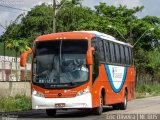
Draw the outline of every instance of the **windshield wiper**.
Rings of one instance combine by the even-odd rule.
[[[71,80],[68,84],[72,85],[72,86],[77,84],[74,82],[73,81],[75,80]]]

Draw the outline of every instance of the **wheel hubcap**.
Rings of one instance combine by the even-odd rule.
[[[127,96],[125,95],[124,101],[124,105],[127,106]]]
[[[100,104],[100,111],[103,111],[103,101],[101,97]]]

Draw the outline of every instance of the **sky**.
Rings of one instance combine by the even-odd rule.
[[[19,14],[24,13],[28,13],[24,10],[29,10],[36,5],[40,4],[44,2],[49,4],[53,4],[52,3],[53,0],[0,0],[0,35],[2,35],[4,31],[5,33],[5,28],[13,21],[16,19]],[[109,5],[119,6],[121,3],[121,5],[125,5],[129,8],[132,8],[138,6],[144,6],[144,10],[140,13],[136,14],[139,16],[137,17],[143,17],[147,15],[160,17],[160,11],[159,7],[160,3],[160,0],[83,0],[83,2],[82,2],[84,6],[91,7],[93,9],[95,5],[98,5],[100,1],[101,2],[104,2],[108,4]],[[23,10],[17,10],[4,7],[1,6],[8,6],[21,9]],[[56,1],[59,2],[59,1],[60,0]]]

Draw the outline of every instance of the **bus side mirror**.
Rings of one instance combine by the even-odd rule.
[[[28,54],[31,54],[32,52],[31,48],[30,50],[26,51],[25,52],[21,54],[20,62],[20,66],[23,67],[27,66],[26,65],[26,62]]]
[[[87,57],[86,55],[87,59],[87,63],[88,65],[92,65],[93,63],[93,55],[92,54],[95,49],[93,48],[95,47],[91,47],[87,52]]]

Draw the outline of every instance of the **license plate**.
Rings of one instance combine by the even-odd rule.
[[[61,108],[65,107],[65,103],[57,103],[56,102],[55,107],[60,108]]]

